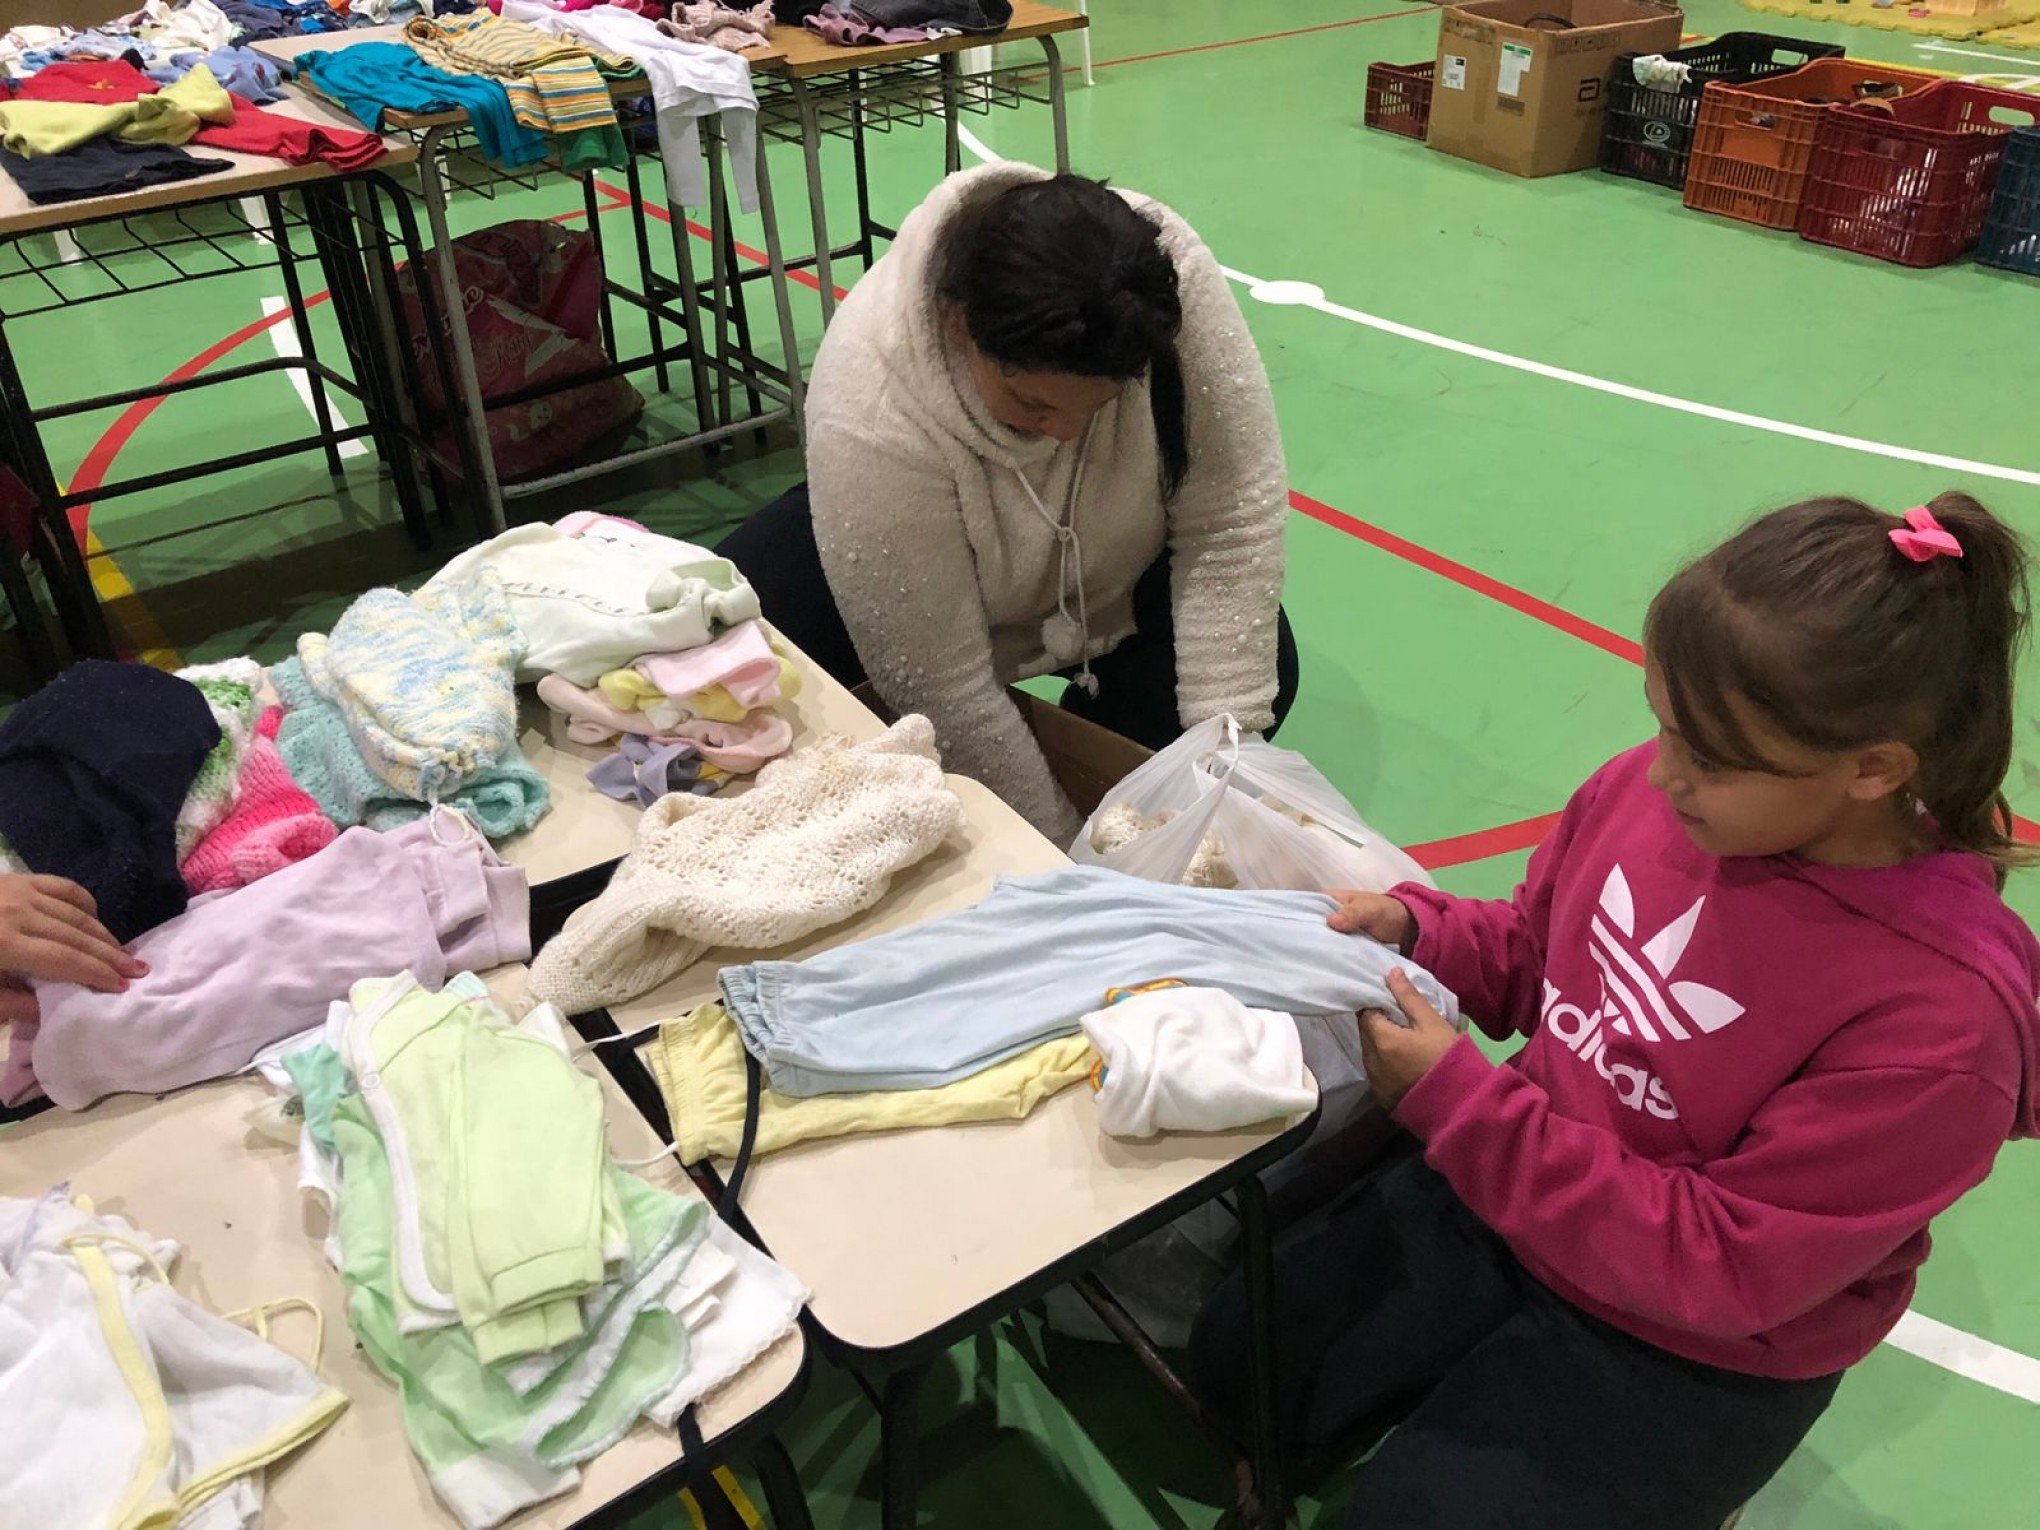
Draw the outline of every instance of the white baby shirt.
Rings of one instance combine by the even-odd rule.
[[[1296,1021],[1287,1014],[1246,1007],[1222,990],[1176,986],[1135,994],[1081,1017],[1082,1030],[1105,1063],[1096,1103],[1100,1126],[1108,1135],[1145,1138],[1163,1130],[1223,1131],[1311,1109],[1317,1089],[1305,1066]]]

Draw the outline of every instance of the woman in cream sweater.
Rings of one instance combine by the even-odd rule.
[[[1229,711],[1245,728],[1273,731],[1295,694],[1296,652],[1280,607],[1287,483],[1266,373],[1218,263],[1191,229],[1163,205],[1086,179],[1004,162],[947,178],[905,222],[896,241],[843,303],[814,364],[808,398],[808,483],[755,515],[719,547],[754,584],[766,616],[846,684],[869,677],[890,706],[930,717],[948,767],[980,779],[1051,837],[1065,843],[1081,824],[1005,690],[1012,680],[1056,672],[1072,677],[1065,707],[1154,748],[1184,728]]]

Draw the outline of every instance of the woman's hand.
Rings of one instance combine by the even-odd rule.
[[[101,992],[125,991],[129,981],[147,974],[147,966],[126,952],[96,918],[96,905],[89,891],[66,879],[40,874],[0,874],[0,972],[22,979],[71,982]],[[0,985],[0,1019],[34,1016],[34,995],[18,983]]]
[[[1398,969],[1391,972],[1386,980],[1391,994],[1410,1023],[1406,1029],[1378,1010],[1367,1010],[1358,1016],[1363,1063],[1370,1089],[1384,1108],[1392,1111],[1410,1089],[1438,1062],[1458,1038],[1458,1033],[1420,993],[1404,972]]]
[[[1343,889],[1332,891],[1331,895],[1340,900],[1340,906],[1327,918],[1329,926],[1339,933],[1364,934],[1407,955],[1416,933],[1415,919],[1404,904],[1386,895]]]

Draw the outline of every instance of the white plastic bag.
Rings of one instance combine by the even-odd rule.
[[[1072,859],[1155,881],[1181,884],[1207,838],[1216,842],[1239,888],[1323,891],[1340,887],[1379,892],[1406,880],[1433,885],[1427,873],[1396,846],[1373,831],[1306,757],[1244,733],[1229,714],[1198,725],[1138,768],[1108,794],[1069,850]],[[1106,814],[1116,807],[1127,807],[1149,822],[1168,817],[1107,853],[1094,848],[1094,835]],[[1290,813],[1303,814],[1311,823],[1299,823]]]

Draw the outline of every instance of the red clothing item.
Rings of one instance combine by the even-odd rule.
[[[323,163],[343,172],[361,169],[379,159],[386,150],[382,139],[374,133],[330,127],[260,109],[244,98],[234,95],[235,119],[230,125],[206,125],[192,142],[208,147],[279,158],[292,165]]]
[[[99,105],[110,105],[133,101],[141,95],[154,93],[160,88],[155,81],[124,60],[72,61],[51,64],[17,82],[15,89],[18,99]]]
[[[233,123],[204,125],[191,142],[207,147],[276,158],[293,165],[322,163],[342,171],[359,170],[383,156],[385,145],[377,134],[325,126],[265,110],[235,94]],[[104,105],[127,102],[159,90],[157,83],[125,61],[71,62],[50,65],[22,81],[18,93],[21,99]]]
[[[1744,1373],[1801,1379],[1837,1372],[1865,1356],[1902,1316],[1929,1250],[1928,1222],[1986,1176],[2007,1136],[2034,1136],[2040,1052],[2040,942],[2002,902],[1980,857],[1941,852],[1890,868],[1819,867],[1794,857],[1716,858],[1698,850],[1646,777],[1654,745],[1615,759],[1576,793],[1512,902],[1472,902],[1413,885],[1395,889],[1419,925],[1413,958],[1442,980],[1491,1036],[1530,1038],[1506,1066],[1494,1067],[1464,1038],[1405,1096],[1396,1113],[1469,1207],[1501,1235],[1536,1278],[1585,1311],[1677,1355]]]

